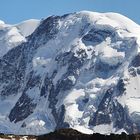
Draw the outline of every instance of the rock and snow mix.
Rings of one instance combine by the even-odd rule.
[[[37,135],[47,133],[56,129],[71,127],[88,134],[97,132],[105,134],[127,132],[127,133],[140,132],[139,124],[140,116],[140,105],[139,101],[140,97],[139,93],[140,91],[139,84],[140,74],[140,42],[140,26],[129,19],[119,14],[113,13],[99,13],[85,11],[61,16],[52,16],[41,21],[35,20],[31,20],[15,25],[7,25],[0,21],[0,108],[0,132],[6,133],[23,134],[32,134]]]

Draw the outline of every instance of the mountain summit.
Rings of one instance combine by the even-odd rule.
[[[27,21],[21,24],[10,26],[0,22],[0,132],[4,133],[25,134],[32,134],[37,135],[47,133],[62,128],[73,128],[88,134],[97,132],[102,134],[128,132],[129,133],[135,133],[140,132],[140,26],[129,19],[117,13],[99,13],[84,11],[60,16],[51,16],[46,19],[36,22],[32,20]],[[16,39],[10,39],[16,36],[20,41],[15,44]],[[10,42],[10,49],[7,49],[8,45],[2,45]]]

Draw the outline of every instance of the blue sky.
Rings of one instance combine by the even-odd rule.
[[[7,23],[11,23],[11,24],[20,22],[27,19],[35,18],[40,19],[46,17],[50,15],[61,15],[67,13],[75,12],[76,11],[87,10],[99,12],[117,12],[122,14],[132,19],[136,22],[140,24],[140,0],[0,0],[0,19],[6,22]]]

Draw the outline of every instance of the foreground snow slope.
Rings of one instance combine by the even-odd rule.
[[[54,131],[55,129],[71,127],[85,133],[92,133],[96,132],[105,134],[114,133],[119,133],[123,132],[132,133],[140,132],[140,106],[139,108],[140,92],[140,54],[139,50],[140,34],[140,26],[129,19],[119,14],[113,13],[97,13],[85,11],[61,16],[52,16],[42,20],[40,24],[35,24],[36,30],[21,44],[16,47],[14,47],[4,55],[1,55],[0,64],[0,132],[6,133],[23,134],[35,134],[37,135]],[[22,35],[29,35],[30,30],[28,30],[30,24],[25,29],[26,22],[17,27],[21,31]]]

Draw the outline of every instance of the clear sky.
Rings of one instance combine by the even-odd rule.
[[[47,17],[50,15],[60,15],[73,12],[84,10],[87,10],[99,12],[117,12],[122,14],[132,19],[136,22],[140,24],[140,0],[0,0],[0,19],[6,22],[11,24],[20,22],[24,20],[33,18],[37,19],[41,19],[42,18]]]

